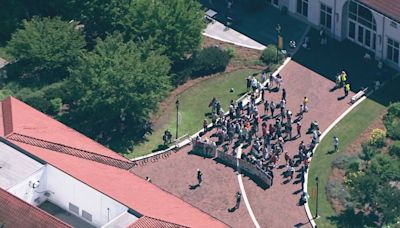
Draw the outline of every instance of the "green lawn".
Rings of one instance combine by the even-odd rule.
[[[386,107],[370,99],[367,99],[355,108],[332,129],[319,144],[310,166],[309,175],[308,190],[310,193],[315,192],[315,177],[318,176],[320,181],[319,198],[319,213],[321,217],[316,222],[319,227],[335,227],[335,225],[331,223],[328,217],[335,216],[335,212],[327,198],[325,188],[331,171],[330,167],[333,160],[344,153],[346,147],[354,141],[385,108]],[[332,149],[332,139],[335,134],[340,139],[340,149],[338,153],[330,154],[326,153]],[[309,206],[313,215],[315,215],[315,195],[310,195]]]
[[[189,134],[189,135],[193,134],[202,128],[202,121],[206,118],[205,113],[211,112],[208,105],[213,97],[216,97],[221,103],[224,110],[226,112],[230,101],[238,99],[246,91],[246,83],[245,78],[250,74],[252,74],[259,71],[247,69],[248,70],[241,70],[209,79],[201,82],[183,93],[179,95],[180,104],[181,122],[179,128],[179,135]],[[132,158],[148,154],[157,150],[162,143],[162,135],[165,129],[169,129],[175,138],[176,113],[176,109],[174,108],[162,115],[169,115],[169,120],[167,124],[153,132],[153,134],[147,137],[147,141],[135,147],[131,153],[125,154],[125,157]],[[236,92],[230,93],[230,88],[234,88]]]

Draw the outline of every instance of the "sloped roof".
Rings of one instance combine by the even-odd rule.
[[[41,139],[47,141],[72,147],[110,157],[124,161],[129,161],[129,160],[89,138],[75,130],[57,121],[33,108],[21,101],[13,97],[9,97],[2,101],[3,133],[5,136],[16,133],[27,136]]]
[[[376,11],[381,13],[399,22],[400,22],[400,0],[360,0],[358,1],[368,6]]]
[[[0,207],[0,225],[4,225],[5,227],[22,228],[30,227],[53,228],[55,227],[60,228],[69,228],[73,227],[69,225],[36,207],[31,205],[8,192],[0,188]]]
[[[7,98],[2,105],[2,112],[0,116],[2,119],[5,138],[10,142],[36,156],[68,174],[110,197],[140,214],[165,221],[190,227],[227,227],[227,225],[178,198],[137,176],[126,169],[93,159],[88,159],[83,156],[78,156],[69,154],[57,149],[58,146],[48,146],[46,143],[62,143],[61,148],[70,146],[69,140],[73,141],[72,145],[77,149],[83,149],[98,153],[100,156],[104,156],[119,159],[120,155],[114,155],[115,152],[108,149],[100,148],[102,146],[51,118],[36,110],[24,103],[14,98]],[[34,140],[20,139],[21,134],[23,138],[28,135]],[[44,141],[46,145],[39,144],[40,140]],[[129,161],[123,157],[120,161]],[[65,134],[70,136],[68,140]],[[24,119],[25,116],[28,120]]]
[[[159,227],[166,228],[185,228],[187,227],[176,224],[171,223],[161,220],[153,218],[146,216],[144,216],[142,217],[133,223],[128,226],[127,228],[161,228]]]

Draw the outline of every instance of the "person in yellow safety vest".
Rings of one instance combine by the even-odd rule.
[[[341,80],[340,80],[342,84],[343,87],[346,83],[347,77],[347,76],[346,72],[343,70],[341,74]]]
[[[350,84],[348,83],[346,83],[344,87],[345,97],[347,96],[350,90]]]

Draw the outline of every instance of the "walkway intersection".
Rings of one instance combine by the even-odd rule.
[[[155,184],[221,220],[233,227],[248,227],[254,225],[244,203],[235,212],[228,212],[229,208],[233,207],[235,202],[235,193],[240,189],[236,175],[233,169],[217,163],[210,159],[205,159],[195,155],[190,155],[191,146],[183,148],[167,159],[135,168],[135,173],[143,177],[149,176]],[[349,107],[348,103],[352,93],[345,99],[339,101],[337,98],[343,95],[343,90],[330,91],[334,83],[312,71],[293,61],[289,61],[280,73],[283,78],[283,86],[287,92],[287,108],[296,114],[305,95],[310,99],[309,107],[310,111],[304,115],[302,122],[303,130],[302,138],[285,143],[285,148],[292,157],[297,153],[298,145],[301,139],[308,145],[311,140],[311,136],[304,133],[313,120],[317,120],[322,132]],[[281,174],[286,169],[274,169],[274,184],[269,189],[263,190],[247,177],[243,178],[244,188],[255,217],[261,227],[288,227],[308,225],[308,219],[303,206],[297,206],[300,196],[301,182],[293,180],[287,184]],[[191,189],[190,185],[196,184],[196,171],[198,167],[204,174],[204,183],[196,189]],[[266,93],[266,99],[279,103],[281,93]],[[277,166],[286,164],[282,154]],[[259,105],[259,110],[263,111],[263,105]],[[245,154],[250,148],[244,150]]]

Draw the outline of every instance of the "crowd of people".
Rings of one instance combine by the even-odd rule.
[[[317,120],[312,122],[306,133],[311,134],[310,142],[307,144],[303,141],[300,142],[297,155],[291,157],[285,148],[285,143],[301,137],[302,129],[302,122],[303,115],[309,111],[309,97],[304,97],[300,105],[298,113],[294,115],[292,111],[287,108],[287,92],[285,88],[280,89],[283,82],[282,76],[278,75],[274,76],[270,76],[268,81],[266,74],[262,73],[259,81],[255,76],[250,76],[246,78],[249,94],[248,101],[245,106],[243,101],[236,102],[232,100],[229,106],[227,116],[224,112],[219,101],[215,97],[210,102],[212,126],[216,129],[216,133],[212,135],[217,138],[216,144],[222,147],[223,152],[228,152],[230,147],[235,148],[241,144],[245,147],[251,147],[247,153],[242,153],[242,158],[253,164],[260,170],[268,174],[273,178],[273,169],[277,167],[281,155],[284,154],[287,168],[284,174],[290,182],[295,172],[295,167],[303,166],[302,170],[303,174],[307,170],[309,159],[312,155],[313,150],[319,141],[321,134]],[[266,92],[276,91],[281,92],[281,96],[280,100],[267,99]],[[203,121],[204,134],[210,130],[207,120]]]

